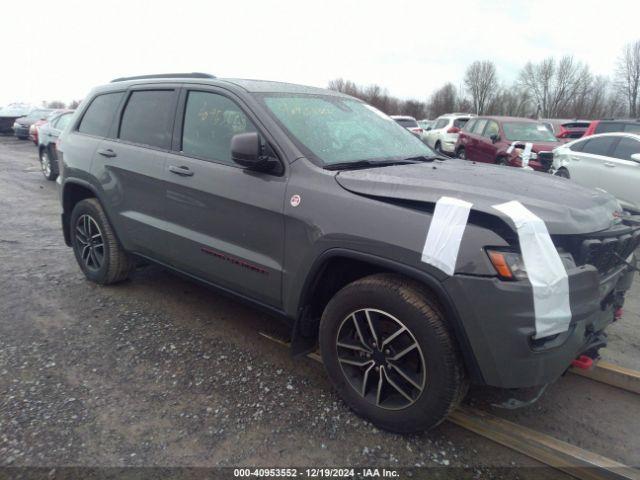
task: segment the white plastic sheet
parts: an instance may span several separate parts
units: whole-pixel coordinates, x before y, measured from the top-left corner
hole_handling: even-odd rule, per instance
[[[442,197],[437,201],[422,253],[422,262],[430,264],[450,275],[454,274],[457,258],[462,237],[465,229],[472,204],[462,200],[450,197]]]
[[[568,330],[571,319],[568,278],[562,261],[551,239],[545,224],[546,223],[516,200],[492,206],[509,217],[514,222],[519,239],[520,247],[529,280],[533,289],[535,317],[536,338],[542,338]]]
[[[516,145],[520,143],[520,144],[524,143],[525,147],[521,155],[522,164],[522,168],[532,170],[529,166],[529,161],[531,157],[531,153],[533,145],[532,143],[528,142],[513,141],[507,149],[506,152],[507,154],[511,154],[514,149],[515,149]]]

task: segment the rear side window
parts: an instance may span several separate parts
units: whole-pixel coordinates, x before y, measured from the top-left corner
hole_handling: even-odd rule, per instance
[[[445,127],[449,123],[449,119],[439,119],[434,127],[434,129],[441,129]]]
[[[166,149],[170,147],[170,132],[174,110],[173,106],[174,90],[156,90],[154,91],[134,91],[129,98],[123,114],[120,128],[119,139],[126,141]]]
[[[106,137],[108,134],[117,109],[124,95],[124,92],[114,92],[100,95],[94,98],[84,114],[78,129],[79,132],[91,135]]]
[[[612,146],[616,140],[616,136],[609,136],[605,137],[597,138],[592,138],[587,141],[584,146],[582,151],[585,153],[604,156],[608,156]]]
[[[466,123],[462,129],[462,130],[466,132],[470,132],[473,128],[475,124],[476,120],[474,118]]]
[[[497,123],[495,121],[489,120],[483,134],[485,137],[489,138],[494,135],[499,135],[499,127]]]
[[[624,131],[624,126],[622,123],[614,122],[600,122],[596,127],[595,131],[596,135],[597,133],[620,132]]]
[[[633,154],[640,153],[640,142],[631,138],[626,137],[622,137],[619,142],[616,146],[612,155],[614,157],[619,159],[628,160],[632,160],[631,155]]]
[[[479,135],[481,135],[487,123],[487,119],[478,119],[475,124],[472,133]]]
[[[215,93],[192,91],[188,94],[185,111],[182,140],[182,153],[205,158],[231,165],[232,161],[230,148],[231,138],[237,134],[257,131],[249,119],[235,103],[226,97]]]
[[[461,128],[468,122],[469,118],[459,118],[454,120],[453,125],[454,127]]]

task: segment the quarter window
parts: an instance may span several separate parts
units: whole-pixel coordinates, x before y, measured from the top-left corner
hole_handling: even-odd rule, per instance
[[[186,154],[205,158],[227,164],[232,164],[230,145],[232,137],[237,134],[257,131],[249,119],[235,103],[226,97],[218,94],[207,92],[192,91],[188,94],[185,111],[182,141],[182,152]]]
[[[170,129],[174,111],[173,107],[174,91],[170,90],[159,90],[155,91],[134,91],[129,98],[122,117],[119,138],[125,141],[166,149],[170,147]]]
[[[634,154],[640,153],[640,142],[631,138],[626,137],[622,137],[617,145],[614,150],[612,156],[619,159],[626,160],[632,160],[631,155]]]
[[[472,133],[479,135],[482,135],[482,133],[487,123],[487,119],[478,119],[474,125]]]
[[[463,131],[467,132],[471,132],[474,126],[476,121],[475,119],[472,119],[466,123],[462,129]]]
[[[124,95],[124,92],[115,92],[101,95],[94,98],[84,114],[78,129],[80,133],[104,137],[108,135],[117,109]]]

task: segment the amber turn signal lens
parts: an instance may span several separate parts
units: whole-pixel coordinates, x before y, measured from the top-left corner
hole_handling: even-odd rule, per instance
[[[500,276],[507,279],[513,279],[513,275],[511,271],[503,254],[499,252],[493,251],[488,251],[489,258],[494,267]]]

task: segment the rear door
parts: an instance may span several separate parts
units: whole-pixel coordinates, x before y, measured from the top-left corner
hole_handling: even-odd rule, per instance
[[[571,178],[579,184],[595,188],[603,188],[603,176],[609,174],[605,164],[609,159],[611,153],[617,140],[616,136],[606,136],[602,137],[591,137],[578,147],[581,151],[572,151],[571,155],[570,172]]]
[[[165,229],[164,168],[171,142],[179,86],[162,84],[157,86],[137,86],[130,89],[114,123],[111,137],[102,141],[97,149],[92,169],[93,174],[100,182],[103,193],[103,201],[121,241],[126,249],[162,261],[170,259],[172,254],[168,246]]]
[[[495,163],[497,151],[496,143],[495,145],[490,136],[495,135],[499,136],[500,132],[499,126],[497,122],[493,120],[488,120],[477,144],[477,151],[478,161],[489,163]]]
[[[487,123],[487,119],[478,118],[475,122],[472,129],[469,133],[469,139],[468,143],[466,147],[466,155],[467,159],[474,161],[485,161],[482,158],[481,147],[480,143],[483,141],[482,134]]]
[[[621,136],[615,145],[611,157],[604,161],[602,167],[604,171],[601,177],[600,182],[600,186],[615,196],[625,208],[640,212],[640,163],[633,160],[630,155],[640,153],[640,141],[631,137]]]
[[[257,131],[264,141],[266,152],[271,151],[272,140],[256,118],[239,99],[225,90],[212,87],[185,87],[181,97],[173,147],[165,167],[167,217],[171,248],[178,253],[172,264],[188,273],[266,304],[277,307],[282,305],[281,291],[284,244],[284,202],[286,176],[244,170],[231,160],[230,141],[235,134]]]

